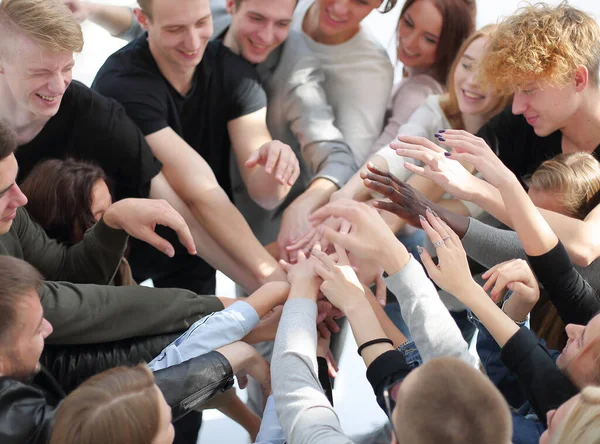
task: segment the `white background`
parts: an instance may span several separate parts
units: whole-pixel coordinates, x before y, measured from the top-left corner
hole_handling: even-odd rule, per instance
[[[341,370],[337,380],[334,395],[334,402],[345,432],[351,435],[365,432],[385,422],[385,416],[376,403],[371,389],[364,376],[365,370],[364,365],[355,352],[356,348],[352,337],[348,334],[345,350],[340,363]],[[85,45],[82,54],[78,55],[73,77],[89,85],[100,67],[108,56],[123,45],[123,41],[113,38],[106,31],[91,23],[85,23],[83,27],[85,40]],[[215,410],[205,413],[205,420],[199,440],[203,444],[225,444],[248,443],[249,439],[242,428]],[[394,32],[402,4],[400,0],[393,10],[385,15],[374,12],[365,20],[365,24],[377,37],[388,50],[393,61],[395,61]],[[512,13],[523,3],[517,0],[478,0],[477,27],[496,22],[501,17]],[[600,17],[600,0],[572,0],[571,4],[592,14],[596,17]],[[221,274],[218,280],[218,295],[233,296],[233,284]],[[134,5],[133,1],[121,0],[99,0],[103,3]],[[560,2],[555,0],[546,3],[557,4]],[[241,397],[246,397],[243,392],[238,391]]]

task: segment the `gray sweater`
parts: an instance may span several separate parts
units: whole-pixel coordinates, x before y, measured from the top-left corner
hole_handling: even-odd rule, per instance
[[[473,259],[485,267],[490,268],[499,263],[518,258],[526,260],[526,255],[516,231],[502,229],[491,226],[470,217],[469,227],[465,235],[462,240],[463,245],[468,255]],[[595,291],[600,292],[600,259],[596,259],[587,267],[575,267],[582,276],[591,286]]]

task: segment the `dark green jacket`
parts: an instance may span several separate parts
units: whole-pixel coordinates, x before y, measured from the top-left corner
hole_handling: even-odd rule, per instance
[[[13,256],[25,260],[37,268],[46,279],[39,291],[46,318],[54,326],[54,331],[46,341],[51,344],[85,344],[115,341],[138,336],[168,333],[184,330],[201,317],[223,308],[222,303],[215,296],[201,296],[187,290],[175,289],[157,289],[140,286],[116,287],[107,285],[112,279],[118,268],[125,249],[128,236],[124,231],[112,229],[101,221],[87,231],[82,241],[69,247],[48,238],[43,229],[31,220],[25,209],[19,208],[10,230],[0,237],[0,254]]]

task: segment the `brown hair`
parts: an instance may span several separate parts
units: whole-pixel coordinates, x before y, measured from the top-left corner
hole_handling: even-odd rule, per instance
[[[466,443],[507,444],[511,442],[512,430],[512,423],[508,405],[503,396],[487,377],[477,370],[456,358],[445,357],[433,359],[416,370],[408,387],[403,386],[408,382],[403,382],[393,416],[395,429],[401,431],[402,441],[413,444]]]
[[[117,367],[94,376],[81,385],[66,398],[57,410],[54,429],[49,444],[104,444],[111,443],[150,444],[158,433],[160,416],[159,397],[153,374],[144,363],[134,367]]]
[[[95,224],[94,216],[91,211],[93,200],[92,190],[98,180],[108,181],[104,171],[97,165],[72,159],[51,159],[38,164],[29,174],[21,186],[21,190],[28,198],[27,210],[31,217],[41,225],[50,237],[64,243],[71,244],[81,241],[86,231]]]
[[[599,203],[600,193],[600,164],[591,153],[580,152],[568,154],[560,154],[542,163],[526,182],[529,187],[539,191],[547,191],[560,194],[560,199],[565,210],[565,215],[583,220],[592,209]]]
[[[438,42],[436,53],[436,59],[433,69],[433,74],[437,81],[444,85],[448,80],[451,66],[454,61],[463,41],[475,31],[476,4],[475,0],[434,0],[435,5],[442,15],[442,27]],[[409,8],[419,0],[407,0],[403,6],[400,15],[400,20]]]
[[[500,91],[512,91],[516,88],[526,87],[531,81],[546,80],[550,85],[564,86],[569,82],[578,67],[582,65],[588,69],[591,84],[598,85],[600,62],[600,26],[591,16],[580,10],[571,6],[566,1],[557,6],[550,6],[544,3],[538,3],[520,9],[518,13],[503,20],[491,38],[486,55],[482,61],[482,80]]]
[[[554,433],[550,440],[551,444],[569,443],[570,444],[600,444],[600,387],[594,386],[588,386],[581,391],[580,398],[573,406],[571,410],[556,428]]]
[[[5,343],[6,340],[10,341],[10,334],[15,325],[17,314],[16,306],[25,296],[38,289],[41,284],[42,278],[41,274],[31,265],[23,260],[8,256],[0,256],[0,290],[0,343]]]
[[[457,93],[454,86],[454,78],[455,72],[464,54],[471,43],[480,38],[485,37],[489,37],[496,27],[496,25],[487,25],[470,35],[462,44],[452,64],[448,78],[448,92],[440,97],[440,106],[447,118],[453,129],[465,129],[465,127],[461,112],[459,108],[457,97]],[[512,99],[512,92],[500,95],[497,105],[490,111],[490,117],[500,112],[509,104]]]
[[[17,147],[16,135],[7,125],[0,121],[0,161],[1,161],[12,155],[15,151]]]
[[[83,45],[83,35],[79,24],[63,0],[3,0],[0,6],[0,54],[9,52],[13,46],[11,37],[22,34],[29,38],[42,47],[53,52],[69,51],[75,53],[81,52]]]

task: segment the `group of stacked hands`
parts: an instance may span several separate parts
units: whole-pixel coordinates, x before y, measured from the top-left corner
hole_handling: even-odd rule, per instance
[[[0,249],[0,441],[4,443],[196,443],[199,410],[217,407],[243,425],[256,443],[361,443],[344,435],[333,406],[331,378],[338,371],[329,344],[341,317],[347,318],[379,404],[391,421],[380,442],[438,443],[600,443],[600,305],[596,260],[600,164],[593,156],[600,144],[599,90],[600,28],[590,16],[566,4],[530,6],[496,25],[474,31],[474,1],[406,0],[398,23],[398,52],[405,74],[393,97],[392,115],[380,136],[393,73],[387,56],[359,24],[373,8],[393,9],[396,1],[288,0],[228,0],[225,4],[203,0],[140,0],[138,10],[65,0],[4,0],[0,6]],[[70,79],[74,53],[83,49],[80,21],[89,18],[132,42],[107,60],[90,89]],[[259,383],[263,400],[258,417],[231,390],[235,375],[242,387],[250,377]],[[250,296],[233,299],[212,296],[216,280],[211,265],[229,275]],[[453,315],[464,309],[478,331],[476,360]],[[270,365],[250,344],[274,341]],[[401,319],[386,308],[386,288],[400,308]],[[494,227],[469,216],[483,213],[496,218]],[[480,276],[471,269],[468,257],[486,268]],[[157,289],[137,286],[135,282],[151,277]],[[404,246],[424,232],[414,251]]]

